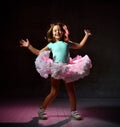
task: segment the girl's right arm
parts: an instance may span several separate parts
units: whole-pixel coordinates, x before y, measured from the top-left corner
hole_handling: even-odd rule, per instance
[[[29,49],[33,54],[38,55],[42,52],[50,49],[46,46],[40,50],[39,50],[31,45],[28,39],[24,40],[22,40],[24,39],[20,40],[20,45],[21,47],[25,47]]]

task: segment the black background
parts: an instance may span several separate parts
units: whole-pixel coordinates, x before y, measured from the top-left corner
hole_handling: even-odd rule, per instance
[[[115,2],[97,2],[87,1],[83,2],[74,0],[74,1],[57,0],[41,1],[19,1],[15,1],[2,1],[0,5],[1,6],[0,10],[0,26],[1,24],[0,30],[1,34],[0,43],[0,59],[1,57],[0,66],[0,92],[1,98],[6,97],[32,97],[36,96],[41,97],[46,96],[50,87],[50,78],[47,79],[41,78],[35,69],[34,63],[36,56],[34,55],[26,49],[19,46],[19,40],[28,38],[33,46],[39,49],[43,48],[47,43],[44,38],[50,24],[59,21],[65,23],[68,27],[70,31],[70,37],[72,41],[79,42],[83,38],[84,34],[84,29],[87,28],[91,30],[92,34],[84,48],[80,50],[72,50],[71,53],[72,58],[78,54],[83,55],[88,54],[92,61],[93,67],[91,70],[90,75],[76,82],[77,93],[80,97],[103,98],[109,97],[110,98],[120,98],[120,75],[119,77],[120,69],[120,7],[119,3]],[[64,84],[61,84],[61,89],[58,96],[63,98],[66,94]]]

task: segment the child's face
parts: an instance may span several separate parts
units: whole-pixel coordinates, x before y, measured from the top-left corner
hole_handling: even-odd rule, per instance
[[[52,30],[53,33],[53,37],[56,41],[61,40],[63,35],[63,31],[61,29],[59,25],[55,25],[53,28],[53,32]]]

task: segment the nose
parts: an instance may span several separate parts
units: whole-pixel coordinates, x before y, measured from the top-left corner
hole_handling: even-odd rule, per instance
[[[58,33],[59,33],[59,30],[55,31]]]

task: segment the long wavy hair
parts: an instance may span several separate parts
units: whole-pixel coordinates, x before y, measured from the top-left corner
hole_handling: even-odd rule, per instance
[[[49,42],[55,42],[56,41],[53,36],[53,28],[55,25],[59,25],[61,29],[61,30],[63,33],[62,39],[60,40],[67,42],[70,40],[69,37],[69,32],[66,25],[64,23],[56,22],[58,23],[50,24],[50,27],[48,31],[47,30],[46,40]]]

